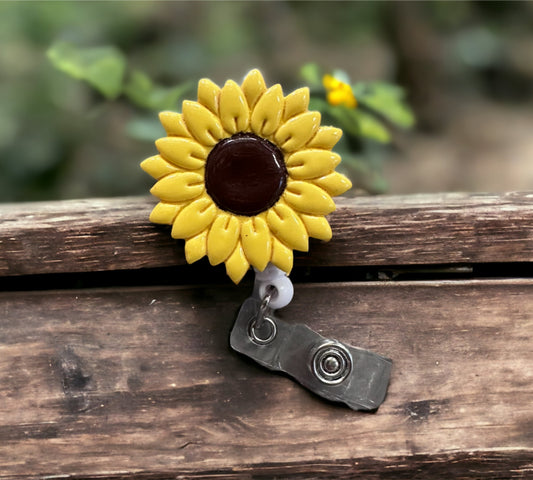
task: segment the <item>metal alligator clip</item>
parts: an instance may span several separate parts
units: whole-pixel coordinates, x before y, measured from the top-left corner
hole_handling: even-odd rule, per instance
[[[276,317],[273,309],[269,306],[276,288],[269,288],[261,298],[256,293],[245,301],[241,307],[230,336],[230,345],[236,351],[249,357],[271,370],[286,373],[314,393],[326,399],[343,403],[355,410],[375,411],[385,399],[392,366],[392,360],[375,353],[326,338],[302,324],[289,324]]]

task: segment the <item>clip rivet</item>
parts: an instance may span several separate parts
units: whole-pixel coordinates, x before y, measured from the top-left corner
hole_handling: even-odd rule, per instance
[[[255,344],[260,345],[267,345],[272,342],[275,338],[277,334],[277,328],[275,322],[271,318],[264,316],[261,321],[260,326],[256,320],[257,319],[252,319],[249,325],[248,332],[249,337]]]
[[[332,374],[337,373],[340,369],[340,364],[338,360],[335,356],[329,356],[324,359],[322,363],[323,367],[323,368],[327,373]]]
[[[329,385],[335,385],[341,383],[350,375],[352,367],[352,361],[350,353],[339,344],[327,343],[319,348],[313,356],[312,365],[314,375],[322,382]]]

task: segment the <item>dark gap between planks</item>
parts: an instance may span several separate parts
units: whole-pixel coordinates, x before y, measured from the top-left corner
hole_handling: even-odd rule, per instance
[[[100,272],[87,272],[0,277],[0,291],[21,291],[139,286],[207,284],[228,284],[230,281],[222,268],[210,268],[207,264],[193,267],[187,265],[133,270],[119,270]],[[326,283],[355,281],[359,282],[372,281],[400,281],[456,280],[498,278],[533,278],[533,262],[516,262],[514,263],[492,263],[456,265],[390,266],[332,267],[295,267],[289,276],[294,283]],[[240,285],[251,289],[253,274],[250,270]]]

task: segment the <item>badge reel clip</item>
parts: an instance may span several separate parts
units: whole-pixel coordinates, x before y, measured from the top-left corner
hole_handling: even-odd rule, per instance
[[[273,266],[269,266],[264,272],[256,272],[256,277],[253,295],[244,302],[240,309],[230,337],[230,345],[236,351],[249,357],[270,370],[284,372],[316,394],[328,400],[343,403],[355,410],[375,411],[385,399],[392,366],[391,360],[372,352],[345,344],[336,340],[326,338],[302,324],[290,324],[276,317],[275,311],[287,305],[292,299],[293,287],[288,277]]]
[[[308,110],[310,95],[309,88],[301,88],[285,96],[279,83],[268,88],[259,70],[251,70],[240,85],[229,79],[222,88],[208,79],[199,80],[197,101],[183,100],[181,113],[166,111],[159,115],[167,136],[156,140],[157,154],[144,160],[140,167],[157,180],[150,192],[160,200],[149,215],[153,223],[170,225],[172,238],[185,240],[185,258],[190,264],[206,256],[212,265],[225,264],[227,274],[234,283],[239,283],[251,266],[256,272],[253,294],[242,305],[230,336],[230,347],[272,370],[284,372],[318,395],[358,410],[376,410],[385,397],[391,369],[391,361],[377,354],[325,338],[304,325],[286,323],[276,316],[276,310],[285,307],[292,299],[293,287],[288,277],[293,265],[293,250],[308,251],[310,237],[327,242],[333,235],[326,216],[337,208],[332,198],[352,188],[350,180],[335,170],[342,157],[331,150],[343,134],[339,128],[320,125],[321,113]]]

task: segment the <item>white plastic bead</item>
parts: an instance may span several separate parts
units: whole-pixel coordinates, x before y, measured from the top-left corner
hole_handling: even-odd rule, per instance
[[[269,264],[262,273],[256,270],[255,289],[259,297],[263,299],[266,294],[268,286],[273,286],[276,290],[269,303],[269,307],[273,309],[279,309],[288,305],[293,298],[294,288],[292,283],[286,274],[286,273],[276,267],[272,264]]]

